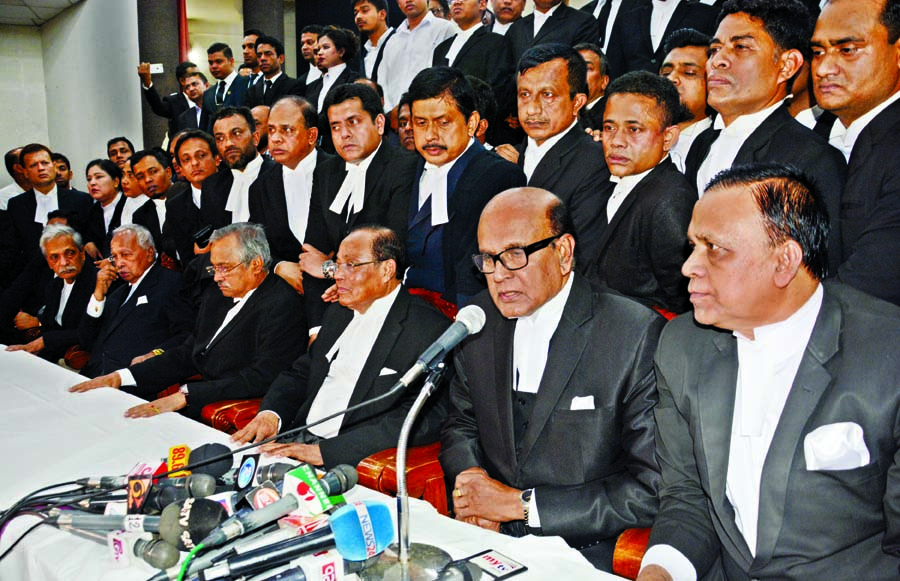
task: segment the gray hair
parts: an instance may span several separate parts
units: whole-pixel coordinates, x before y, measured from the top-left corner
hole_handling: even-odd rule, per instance
[[[132,234],[137,241],[140,248],[152,250],[155,254],[156,251],[154,242],[150,231],[145,227],[138,224],[126,224],[118,227],[113,231],[112,236],[114,239],[117,235],[128,234]]]
[[[240,249],[239,257],[242,264],[247,265],[255,258],[261,258],[264,270],[268,271],[271,265],[272,259],[270,250],[263,227],[258,224],[243,222],[229,225],[215,230],[210,237],[210,244],[231,235],[237,236]]]
[[[63,236],[68,236],[79,250],[83,250],[83,243],[82,236],[70,226],[59,224],[48,224],[43,230],[39,242],[42,253],[46,258],[46,245],[53,239]]]

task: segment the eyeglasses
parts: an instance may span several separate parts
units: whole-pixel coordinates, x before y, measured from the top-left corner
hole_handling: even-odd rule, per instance
[[[339,270],[341,270],[345,273],[349,274],[355,269],[365,265],[383,262],[385,260],[374,260],[362,262],[338,262],[330,260],[323,263],[322,268],[323,272],[328,279],[333,279]]]
[[[528,265],[528,259],[530,255],[549,246],[554,241],[562,235],[560,234],[541,240],[523,247],[517,247],[509,248],[499,253],[494,255],[487,253],[478,254],[471,256],[476,267],[481,272],[485,274],[491,274],[495,272],[497,262],[503,265],[506,270],[511,271],[522,269]]]
[[[218,274],[224,276],[228,274],[243,264],[239,263],[232,266],[207,266],[205,270],[210,275],[214,276]]]

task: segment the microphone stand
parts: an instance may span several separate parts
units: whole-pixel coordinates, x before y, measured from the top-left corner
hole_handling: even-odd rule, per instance
[[[408,439],[414,422],[426,401],[434,391],[446,369],[444,362],[439,362],[432,366],[421,390],[405,419],[400,432],[396,455],[397,491],[398,542],[390,545],[374,564],[357,574],[363,579],[380,580],[384,579],[408,581],[431,580],[438,579],[442,570],[453,559],[447,552],[437,547],[422,543],[409,543],[409,502],[407,486],[406,467]]]

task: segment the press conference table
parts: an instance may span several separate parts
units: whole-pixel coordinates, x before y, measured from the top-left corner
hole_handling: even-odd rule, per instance
[[[125,410],[143,400],[117,390],[99,389],[81,394],[69,394],[67,388],[80,380],[76,374],[23,352],[7,353],[0,348],[0,453],[5,467],[0,482],[0,507],[7,508],[23,496],[43,486],[89,476],[126,474],[137,462],[158,463],[171,446],[185,444],[192,448],[217,441],[236,449],[225,434],[175,413],[137,420],[123,418]],[[453,558],[461,558],[491,548],[527,565],[528,571],[516,576],[516,580],[563,578],[568,579],[622,579],[614,575],[598,571],[559,537],[510,538],[441,516],[427,502],[411,499],[411,541],[439,546],[450,553]],[[106,546],[47,526],[39,526],[0,563],[0,581],[101,580],[117,581],[144,580],[157,571],[141,561],[124,568],[112,561]],[[37,520],[32,516],[14,518],[0,539],[0,554]],[[357,486],[345,496],[351,501],[366,498],[380,499],[390,504],[396,521],[396,501],[372,490]]]

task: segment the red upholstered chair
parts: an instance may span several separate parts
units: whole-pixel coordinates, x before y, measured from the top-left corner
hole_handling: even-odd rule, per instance
[[[431,504],[443,515],[448,515],[448,508],[444,474],[438,460],[438,454],[440,450],[440,442],[424,446],[408,448],[406,469],[408,493],[410,497],[423,499]],[[396,471],[397,449],[393,448],[372,455],[362,460],[357,467],[360,484],[394,497],[397,493],[397,475]]]
[[[651,530],[650,528],[626,529],[619,537],[614,550],[612,568],[614,573],[628,579],[636,579],[639,572],[642,559],[647,547]]]
[[[67,349],[64,355],[64,360],[67,366],[72,369],[78,371],[84,368],[90,359],[91,353],[82,349],[79,345],[74,345]]]
[[[214,428],[227,433],[232,434],[246,426],[258,413],[262,398],[243,400],[224,400],[206,405],[201,412],[202,419]]]

